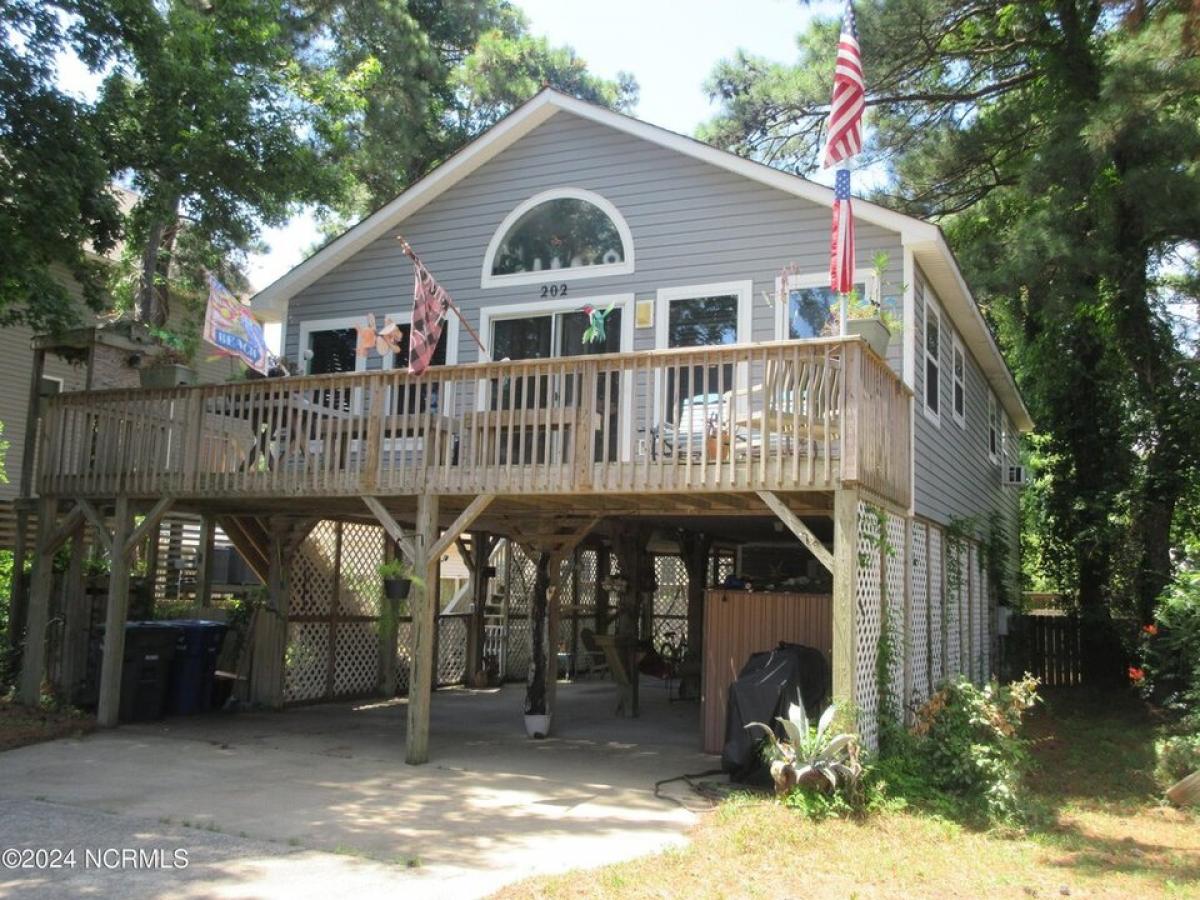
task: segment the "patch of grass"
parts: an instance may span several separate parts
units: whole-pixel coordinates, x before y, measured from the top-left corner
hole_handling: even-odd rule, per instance
[[[908,809],[889,806],[860,822],[838,817],[815,822],[771,799],[737,794],[705,816],[692,833],[687,847],[589,872],[533,879],[503,890],[501,898],[802,896],[807,897],[887,896],[1056,897],[1064,894],[1111,897],[1200,897],[1200,816],[1161,806],[1153,778],[1154,741],[1159,724],[1153,712],[1134,698],[1051,691],[1027,724],[1035,769],[1027,779],[1028,795],[1040,812],[1024,830],[980,828],[954,818],[954,810],[938,808],[938,798],[911,790]]]

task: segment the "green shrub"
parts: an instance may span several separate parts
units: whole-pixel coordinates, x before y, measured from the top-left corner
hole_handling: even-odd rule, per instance
[[[0,552],[0,694],[3,694],[15,679],[15,674],[11,648],[8,641],[8,628],[14,568],[13,553],[6,550]]]
[[[908,789],[932,806],[944,806],[990,822],[1022,820],[1021,782],[1030,762],[1026,740],[1019,734],[1022,717],[1037,701],[1037,681],[1028,675],[1023,679],[1004,686],[994,682],[979,688],[963,678],[947,683],[918,710],[909,741],[893,755],[899,758],[885,765],[885,774],[902,781]]]
[[[1141,672],[1146,691],[1154,700],[1186,717],[1191,730],[1200,731],[1200,564],[1200,544],[1188,546],[1186,557],[1172,582],[1159,598],[1155,623],[1144,630]]]
[[[1165,790],[1192,772],[1200,771],[1200,732],[1168,736],[1156,743],[1157,764],[1155,771],[1156,779]]]

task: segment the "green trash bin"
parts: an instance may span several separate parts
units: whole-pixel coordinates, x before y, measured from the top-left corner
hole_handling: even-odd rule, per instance
[[[162,718],[165,714],[171,666],[182,631],[179,627],[159,622],[128,622],[125,627],[125,642],[123,660],[119,717],[122,722],[150,721]]]

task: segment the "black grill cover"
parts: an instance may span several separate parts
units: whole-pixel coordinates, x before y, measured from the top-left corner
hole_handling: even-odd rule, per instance
[[[774,728],[777,734],[783,733],[775,717],[785,715],[790,704],[801,698],[810,717],[819,716],[821,704],[828,692],[828,669],[824,656],[819,650],[799,644],[781,643],[777,649],[752,654],[730,687],[726,713],[725,743],[722,755],[722,767],[733,781],[759,783],[769,781],[769,774],[756,748],[763,737],[761,730],[748,731],[745,727],[749,722],[761,722]]]

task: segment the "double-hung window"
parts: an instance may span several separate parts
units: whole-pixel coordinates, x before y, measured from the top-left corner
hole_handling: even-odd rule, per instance
[[[658,312],[656,344],[661,349],[728,346],[748,339],[751,288],[751,282],[724,283],[659,289],[657,296]],[[669,422],[679,424],[694,420],[699,434],[703,435],[705,414],[714,415],[723,395],[734,388],[734,367],[731,362],[718,365],[669,366],[660,382],[661,402],[657,415]]]
[[[998,464],[1001,460],[1003,449],[1002,421],[1000,408],[994,393],[989,390],[988,401],[988,454],[991,461]]]
[[[952,411],[954,419],[959,425],[965,428],[966,422],[966,375],[965,354],[962,346],[956,335],[952,342]]]
[[[940,351],[942,340],[942,322],[940,314],[930,297],[926,296],[924,307],[924,346],[925,366],[924,405],[926,415],[936,422],[940,421],[941,408],[940,373]]]

